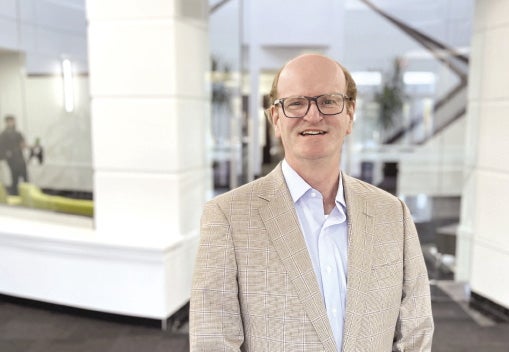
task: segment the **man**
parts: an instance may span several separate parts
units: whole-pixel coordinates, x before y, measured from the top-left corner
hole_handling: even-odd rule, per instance
[[[193,279],[190,314],[190,351],[364,351],[380,352],[399,351],[430,351],[433,329],[428,278],[417,234],[407,207],[399,200],[385,192],[339,172],[342,143],[352,130],[356,93],[355,84],[347,70],[331,59],[320,55],[307,54],[297,57],[286,64],[275,78],[271,93],[272,105],[268,111],[277,137],[281,138],[285,153],[285,160],[267,176],[220,196],[206,204],[202,217],[201,238]]]
[[[27,182],[28,180],[26,164],[25,159],[23,154],[23,150],[26,146],[24,138],[22,134],[16,130],[16,122],[14,116],[10,115],[5,117],[5,128],[0,135],[0,156],[5,159],[9,167],[11,175],[11,185],[8,192],[12,195],[18,195],[18,183],[20,178]]]

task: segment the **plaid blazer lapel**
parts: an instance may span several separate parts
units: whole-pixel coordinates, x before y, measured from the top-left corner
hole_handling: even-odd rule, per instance
[[[343,351],[352,351],[356,350],[355,342],[359,332],[366,293],[369,284],[371,268],[374,233],[374,213],[360,183],[353,178],[343,174],[343,179],[348,221],[348,234],[349,238],[348,253],[347,293],[346,302],[346,313],[343,344]]]
[[[284,179],[280,165],[267,176],[259,193],[259,197],[266,200],[267,204],[260,208],[260,216],[265,225],[270,238],[285,268],[308,317],[315,329],[326,351],[337,352],[334,339],[316,277],[303,235],[301,231],[298,219],[291,196]]]

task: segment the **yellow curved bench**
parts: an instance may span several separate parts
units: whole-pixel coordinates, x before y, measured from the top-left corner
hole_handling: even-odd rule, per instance
[[[11,205],[21,205],[21,198],[22,197],[18,196],[9,195],[6,190],[3,184],[1,182],[0,184],[0,203]]]
[[[22,205],[33,208],[48,210],[65,213],[88,216],[93,216],[94,210],[94,205],[92,200],[75,199],[59,196],[45,194],[35,185],[28,183],[20,183],[18,187]]]

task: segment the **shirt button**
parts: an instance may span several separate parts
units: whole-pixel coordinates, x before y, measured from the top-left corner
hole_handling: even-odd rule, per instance
[[[311,197],[316,197],[316,193],[315,192],[311,192]]]
[[[337,316],[337,310],[338,309],[334,308],[332,310],[333,315],[336,316]]]
[[[327,273],[330,273],[332,270],[333,269],[329,266],[328,265],[326,269]]]

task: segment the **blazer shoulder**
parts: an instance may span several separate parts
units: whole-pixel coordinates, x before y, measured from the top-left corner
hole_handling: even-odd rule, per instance
[[[276,192],[284,183],[284,178],[280,166],[279,166],[267,175],[231,190],[217,196],[207,202],[207,204],[215,204],[222,208],[226,206],[230,207],[233,204],[239,203],[254,202],[263,199],[267,200],[273,198]]]
[[[352,193],[359,195],[367,199],[373,200],[377,200],[384,203],[396,203],[401,204],[402,202],[399,198],[392,194],[378,187],[356,178],[342,173],[346,195],[347,194]]]

